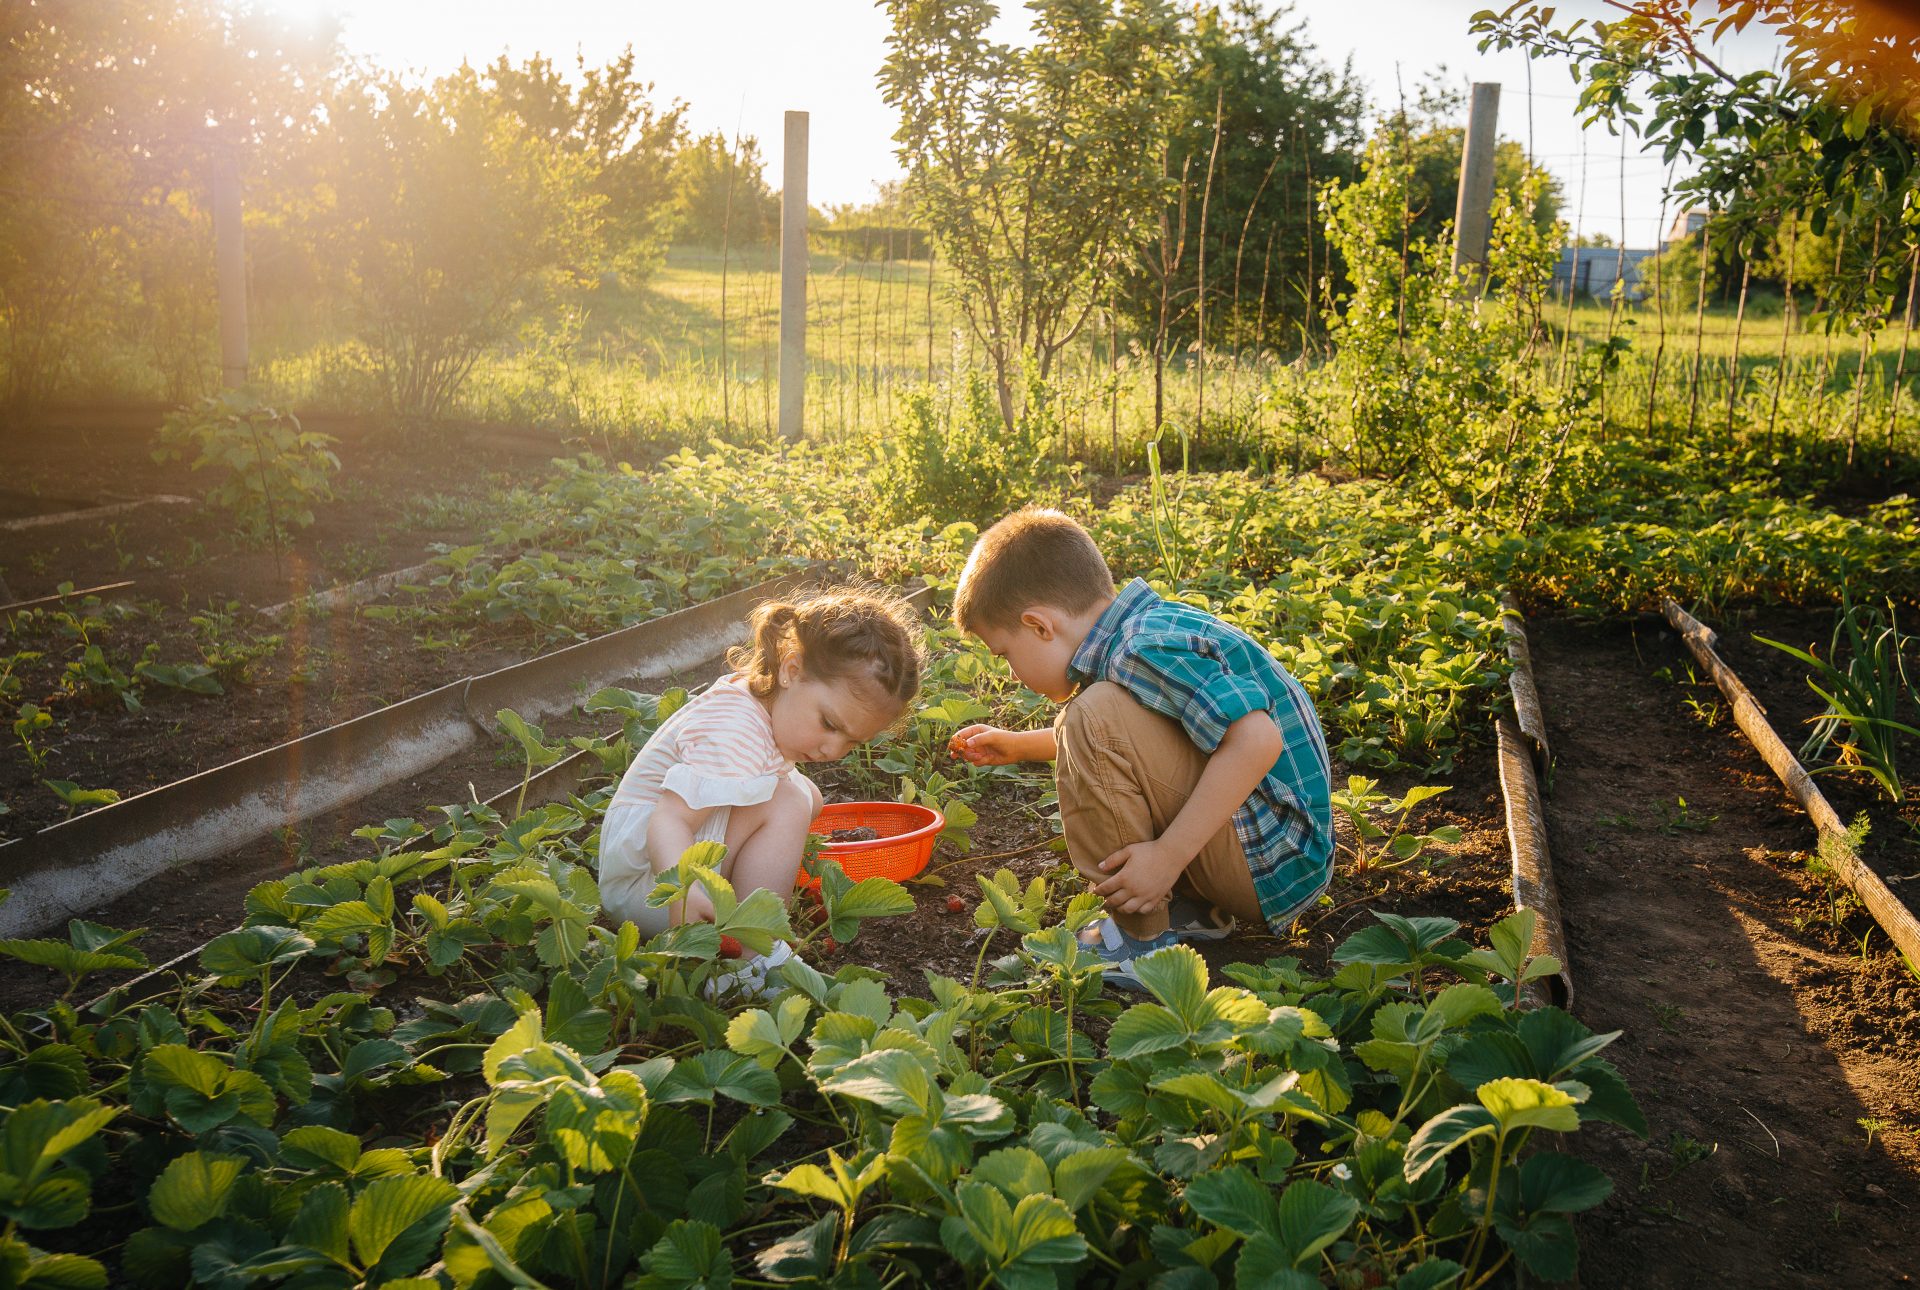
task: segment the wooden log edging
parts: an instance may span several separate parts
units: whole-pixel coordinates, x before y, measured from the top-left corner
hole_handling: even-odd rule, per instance
[[[127,501],[110,503],[71,510],[51,512],[0,522],[0,532],[19,532],[69,523],[99,520],[153,505],[196,505],[195,499],[176,495],[158,494]]]
[[[310,613],[332,613],[364,603],[402,586],[421,584],[432,577],[437,566],[430,560],[415,565],[362,579],[353,583],[334,586],[262,608],[257,611],[257,617],[268,622],[283,622],[298,608]]]
[[[1509,685],[1519,732],[1528,740],[1537,773],[1544,777],[1550,773],[1552,758],[1543,709],[1531,666],[1530,646],[1525,630],[1524,614],[1514,596],[1509,592],[1501,598],[1502,620],[1508,654],[1514,666],[1509,676]]]
[[[1561,964],[1559,972],[1530,982],[1523,990],[1536,1004],[1549,1003],[1571,1009],[1574,991],[1563,923],[1552,868],[1543,807],[1530,744],[1511,720],[1503,716],[1496,719],[1498,763],[1512,863],[1511,879],[1515,908],[1534,911],[1536,919],[1529,951],[1530,956],[1550,955]]]
[[[1679,606],[1672,598],[1664,598],[1663,613],[1732,706],[1737,724],[1769,767],[1812,819],[1818,839],[1833,838],[1827,859],[1910,963],[1920,964],[1920,920],[1860,858],[1847,840],[1845,824],[1805,769],[1772,728],[1764,708],[1716,652],[1717,635]]]

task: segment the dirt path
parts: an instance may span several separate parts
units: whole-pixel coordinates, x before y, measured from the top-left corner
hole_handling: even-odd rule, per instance
[[[1582,1283],[1591,1286],[1872,1286],[1909,1284],[1920,1271],[1920,985],[1886,952],[1857,952],[1862,920],[1831,928],[1825,898],[1796,853],[1813,843],[1811,827],[1727,719],[1711,728],[1687,710],[1682,689],[1654,675],[1665,667],[1684,677],[1683,649],[1671,632],[1649,626],[1540,623],[1533,628],[1535,663],[1558,761],[1547,814],[1583,1021],[1597,1029],[1627,1032],[1610,1052],[1645,1109],[1653,1132],[1644,1144],[1622,1133],[1580,1134],[1579,1149],[1616,1180],[1613,1197],[1582,1224]],[[1870,1146],[1861,1120],[1882,1122]]]

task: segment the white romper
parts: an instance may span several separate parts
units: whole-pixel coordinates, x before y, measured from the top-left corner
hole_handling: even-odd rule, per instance
[[[655,732],[627,770],[605,812],[600,839],[598,876],[603,908],[612,922],[633,921],[644,935],[656,935],[669,925],[669,909],[646,906],[657,877],[646,856],[646,837],[652,813],[663,792],[670,789],[693,809],[715,808],[695,834],[695,841],[724,841],[732,807],[758,804],[769,800],[782,779],[805,780],[794,764],[781,756],[774,741],[770,715],[737,674],[722,677],[672,715]]]

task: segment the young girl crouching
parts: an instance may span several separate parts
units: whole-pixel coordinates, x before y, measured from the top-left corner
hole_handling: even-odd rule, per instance
[[[611,921],[632,921],[645,936],[656,935],[681,918],[689,922],[712,919],[712,903],[698,887],[681,903],[651,908],[646,903],[660,873],[674,866],[687,848],[700,841],[719,841],[728,849],[720,868],[741,898],[763,886],[784,897],[793,891],[811,821],[821,810],[823,796],[795,763],[836,761],[896,723],[920,688],[921,630],[913,607],[896,596],[838,589],[760,605],[751,616],[752,642],[729,653],[734,670],[676,712],[657,730],[630,766],[604,816],[599,853],[599,882],[603,907]]]

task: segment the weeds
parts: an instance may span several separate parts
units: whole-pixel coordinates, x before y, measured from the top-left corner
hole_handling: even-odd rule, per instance
[[[1685,832],[1703,832],[1710,828],[1719,818],[1717,814],[1698,814],[1683,796],[1677,796],[1673,803],[1659,802],[1663,820],[1661,830],[1668,835],[1675,835]]]
[[[1837,743],[1836,759],[1831,765],[1815,767],[1815,773],[1860,772],[1870,777],[1896,806],[1907,799],[1899,767],[1899,741],[1902,735],[1920,738],[1920,730],[1898,718],[1915,704],[1905,656],[1914,638],[1899,631],[1892,601],[1882,607],[1854,604],[1849,591],[1843,586],[1843,605],[1836,618],[1827,661],[1810,652],[1756,635],[1754,639],[1806,663],[1812,672],[1806,684],[1827,704],[1825,713],[1812,720],[1813,731],[1799,753],[1802,761],[1811,763]],[[1836,661],[1844,654],[1848,662],[1843,669]]]

